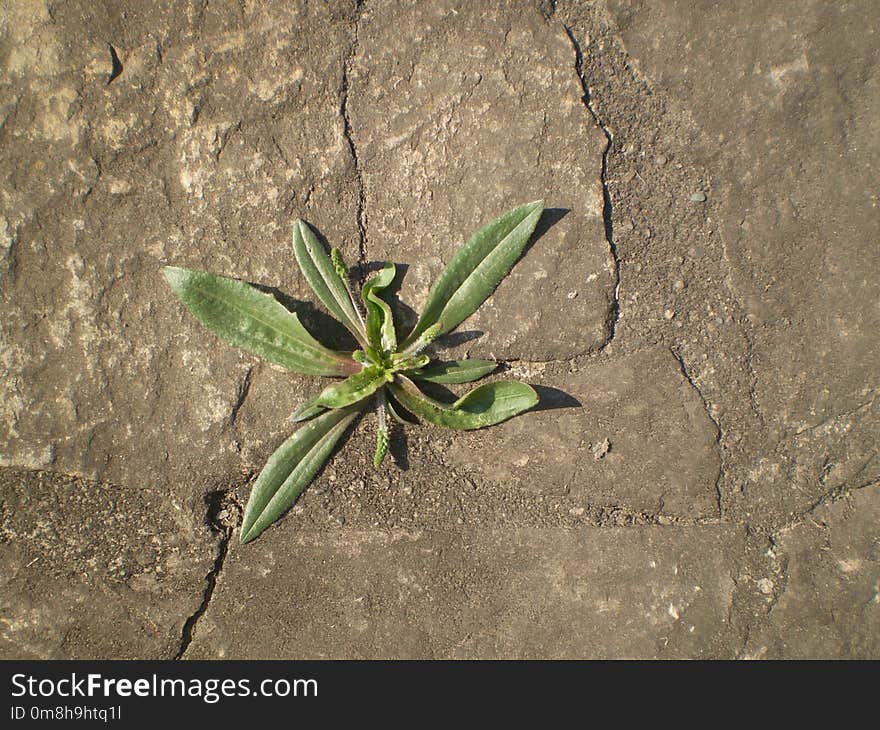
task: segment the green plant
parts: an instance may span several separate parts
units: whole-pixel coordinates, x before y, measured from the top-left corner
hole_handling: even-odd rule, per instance
[[[432,363],[425,351],[434,340],[457,327],[487,299],[516,262],[531,237],[543,210],[543,201],[535,201],[505,213],[476,233],[456,254],[431,289],[424,311],[407,337],[399,342],[390,305],[381,296],[397,275],[394,264],[388,263],[362,286],[363,312],[349,281],[349,271],[336,248],[329,256],[308,225],[299,220],[294,223],[293,250],[302,272],[322,303],[353,335],[361,347],[352,353],[331,351],[312,337],[296,316],[271,296],[244,282],[204,272],[168,266],[163,269],[168,282],[179,298],[204,325],[230,344],[246,350],[290,370],[306,374],[346,378],[331,385],[300,406],[292,416],[294,422],[308,421],[272,454],[257,479],[244,513],[241,542],[251,541],[288,510],[317,473],[357,414],[374,402],[377,415],[377,445],[373,464],[379,468],[389,448],[388,416],[403,424],[403,409],[431,423],[454,429],[475,429],[499,423],[537,405],[538,395],[528,384],[500,380],[479,386],[449,405],[426,396],[415,383],[461,384],[477,380],[497,369],[496,361],[470,360]]]

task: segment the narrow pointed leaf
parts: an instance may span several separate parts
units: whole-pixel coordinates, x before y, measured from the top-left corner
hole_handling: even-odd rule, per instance
[[[386,400],[386,407],[389,414],[394,421],[403,426],[409,426],[418,422],[416,420],[405,418],[401,415],[402,407],[399,411],[397,406],[390,396]]]
[[[345,407],[356,403],[371,395],[381,388],[387,381],[383,369],[375,366],[368,366],[358,373],[339,383],[334,383],[323,390],[314,401],[314,406],[337,409]]]
[[[200,271],[168,266],[164,268],[164,275],[176,295],[205,326],[231,345],[241,348],[288,369],[306,374],[336,376],[352,374],[359,366],[347,356],[327,349],[310,335],[294,313],[290,312],[271,295],[263,292],[245,282]]]
[[[498,366],[497,362],[489,360],[468,359],[461,361],[439,362],[407,373],[410,377],[420,380],[441,384],[458,384],[471,382],[477,380],[494,371]]]
[[[362,292],[367,309],[367,336],[370,343],[375,348],[390,351],[397,350],[397,339],[391,310],[389,305],[378,295],[380,291],[390,286],[396,275],[396,268],[393,263],[388,262],[379,273],[364,285]]]
[[[475,234],[456,254],[438,278],[431,290],[422,315],[402,346],[409,346],[429,327],[439,322],[443,323],[443,332],[450,332],[474,312],[491,294],[517,261],[533,233],[543,210],[543,201],[536,201],[518,207],[500,216]]]
[[[304,276],[323,304],[363,345],[365,334],[358,314],[351,299],[346,282],[340,277],[332,260],[309,226],[303,220],[297,220],[293,227],[293,242],[295,256]]]
[[[326,407],[318,404],[319,395],[302,403],[294,412],[291,417],[291,421],[295,423],[307,421],[325,411]]]
[[[240,535],[242,542],[249,542],[255,538],[290,508],[327,459],[336,443],[357,414],[356,409],[332,410],[302,427],[283,443],[270,457],[259,476],[246,506]]]
[[[529,385],[514,381],[501,381],[485,384],[469,392],[450,406],[437,402],[421,392],[412,381],[403,376],[399,376],[390,387],[393,394],[402,405],[416,415],[436,425],[462,430],[472,430],[499,423],[527,410],[538,403],[538,395]]]

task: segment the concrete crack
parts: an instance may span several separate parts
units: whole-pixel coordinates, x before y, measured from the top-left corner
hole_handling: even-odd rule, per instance
[[[341,91],[340,112],[343,122],[343,133],[353,159],[358,186],[358,195],[357,216],[359,236],[359,259],[358,263],[359,277],[362,283],[366,275],[367,228],[366,197],[364,180],[357,148],[352,131],[348,105],[350,85],[350,75],[358,47],[359,28],[364,0],[359,0],[356,4],[356,11],[357,15],[354,24],[353,39],[343,63],[343,73]]]
[[[724,471],[724,452],[721,444],[723,433],[720,424],[713,414],[709,403],[689,372],[681,355],[673,349],[669,348],[671,353],[678,363],[682,374],[697,394],[702,402],[703,407],[715,430],[715,442],[720,461],[719,469],[714,483],[717,500],[719,517],[724,518],[721,484]]]
[[[783,531],[795,527],[806,520],[811,520],[814,513],[824,507],[846,497],[854,492],[864,489],[876,486],[880,486],[880,482],[876,479],[870,479],[869,481],[853,486],[843,484],[832,490],[824,494],[813,502],[810,506],[798,514],[794,516],[784,525],[778,530]]]
[[[856,414],[863,410],[873,407],[877,397],[875,394],[869,401],[860,404],[850,409],[834,414],[823,419],[814,425],[803,428],[794,433],[795,437],[820,429],[827,424]]]
[[[201,602],[194,613],[188,617],[183,626],[180,646],[174,657],[175,661],[183,658],[192,642],[198,622],[207,610],[213,596],[217,581],[222,571],[228,552],[230,543],[240,523],[243,511],[235,493],[235,488],[224,491],[220,490],[213,491],[204,496],[207,507],[206,520],[212,531],[219,533],[220,537],[213,566],[205,578],[206,583]]]
[[[754,366],[753,362],[755,346],[752,335],[749,329],[749,325],[744,323],[742,326],[743,335],[746,341],[746,362],[749,373],[749,378],[748,391],[750,408],[758,421],[762,426],[766,425],[764,417],[759,405],[757,394],[757,371]]]
[[[236,401],[233,405],[230,413],[229,424],[234,425],[236,421],[239,411],[248,395],[251,383],[253,370],[253,366],[249,366],[247,370],[238,391]]]
[[[603,151],[600,177],[603,194],[603,220],[606,241],[613,259],[613,272],[615,283],[612,302],[606,318],[605,329],[605,340],[598,350],[605,350],[614,338],[620,315],[619,291],[620,287],[620,259],[614,238],[613,223],[613,205],[608,182],[608,160],[613,144],[613,134],[604,123],[595,108],[591,91],[584,72],[583,55],[578,41],[570,27],[561,22],[575,52],[575,68],[583,93],[582,101],[606,139],[606,144]]]

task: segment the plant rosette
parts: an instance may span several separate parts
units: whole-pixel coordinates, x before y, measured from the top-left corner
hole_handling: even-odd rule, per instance
[[[433,361],[426,351],[434,340],[454,330],[483,304],[517,261],[534,232],[544,207],[541,200],[509,210],[473,235],[442,272],[430,291],[423,313],[407,336],[399,340],[391,306],[383,297],[397,275],[394,264],[388,263],[356,293],[338,249],[328,254],[307,223],[297,219],[293,227],[293,251],[304,276],[325,308],[352,334],[360,347],[353,352],[338,352],[325,347],[308,332],[299,319],[272,296],[242,281],[205,272],[169,266],[164,268],[165,277],[176,295],[206,327],[228,343],[297,373],[341,378],[298,407],[291,419],[305,423],[271,455],[257,479],[244,512],[240,536],[243,543],[253,540],[287,511],[314,478],[358,413],[375,408],[377,438],[374,465],[380,467],[389,449],[389,419],[406,425],[406,414],[450,429],[473,430],[497,424],[536,406],[539,397],[531,386],[517,381],[495,381],[478,386],[449,405],[427,396],[417,383],[461,384],[475,381],[493,372],[499,364],[491,360]]]

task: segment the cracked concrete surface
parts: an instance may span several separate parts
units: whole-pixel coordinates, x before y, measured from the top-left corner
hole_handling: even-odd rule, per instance
[[[729,6],[682,0],[577,2],[122,2],[109,9],[92,3],[15,0],[0,4],[0,303],[0,655],[7,657],[879,657],[880,642],[878,282],[877,145],[880,102],[871,3]],[[418,310],[435,275],[468,234],[502,210],[538,197],[553,209],[532,246],[484,309],[460,328],[483,336],[440,343],[448,354],[497,357],[509,373],[540,387],[542,408],[488,431],[460,434],[419,427],[394,436],[388,468],[372,470],[372,434],[360,427],[286,518],[251,545],[240,546],[235,533],[254,475],[290,428],[286,417],[318,384],[224,346],[181,308],[161,282],[160,265],[172,263],[233,275],[275,289],[311,329],[341,348],[347,337],[316,307],[290,251],[290,223],[303,216],[365,273],[377,259],[407,264],[400,303]]]

